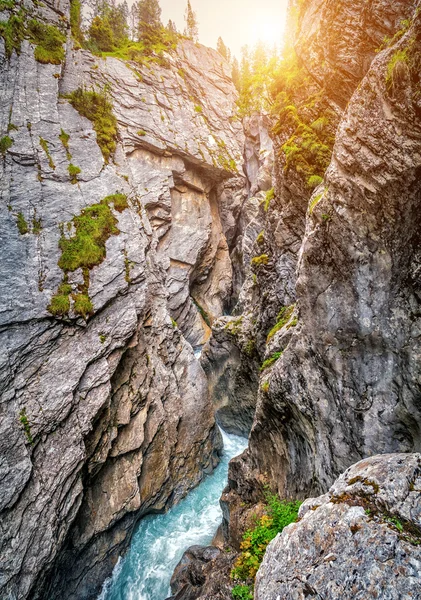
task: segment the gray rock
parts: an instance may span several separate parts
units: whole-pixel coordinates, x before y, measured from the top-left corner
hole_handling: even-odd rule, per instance
[[[270,543],[256,578],[255,600],[322,598],[326,600],[376,598],[384,600],[399,600],[403,598],[418,598],[421,594],[419,571],[421,564],[421,496],[420,491],[421,457],[418,453],[374,456],[352,466],[334,483],[328,494],[317,499],[307,500],[301,507],[298,522],[287,527]]]

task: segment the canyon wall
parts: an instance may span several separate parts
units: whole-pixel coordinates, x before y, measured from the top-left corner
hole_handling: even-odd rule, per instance
[[[112,57],[104,59],[76,47],[69,30],[69,1],[39,3],[26,0],[2,11],[1,20],[23,28],[21,38],[0,37],[1,90],[0,137],[11,141],[1,148],[0,175],[2,264],[0,282],[1,307],[0,502],[0,586],[2,598],[93,598],[128,544],[136,522],[148,512],[164,510],[179,499],[217,465],[221,446],[205,374],[195,355],[210,336],[212,322],[231,306],[233,265],[230,256],[240,233],[235,223],[251,186],[242,170],[245,133],[235,114],[236,91],[231,80],[229,66],[218,53],[184,39],[173,52],[144,61],[125,62]],[[65,44],[62,57],[53,64],[38,61],[39,49],[29,31],[52,25]],[[102,123],[82,116],[90,102],[103,108]],[[241,264],[234,265],[241,278]]]
[[[297,119],[282,121],[282,115],[294,112],[292,107],[284,109],[275,128],[275,147],[280,148],[275,203],[280,214],[295,205],[295,214],[305,207],[305,220],[301,220],[302,238],[298,253],[293,253],[297,272],[285,274],[286,282],[295,282],[295,305],[278,318],[278,325],[269,335],[263,358],[268,359],[261,377],[259,397],[248,450],[231,464],[228,488],[223,498],[227,521],[242,502],[255,502],[261,497],[263,486],[267,483],[283,497],[302,497],[325,492],[340,473],[362,458],[379,453],[420,451],[419,322],[419,222],[420,191],[419,14],[416,2],[395,4],[354,2],[339,10],[335,2],[308,2],[302,7],[297,29],[296,57],[306,76],[301,80],[300,95],[306,95],[308,76],[312,92],[319,85],[319,94],[330,106],[337,123],[331,160],[325,175],[310,197],[300,192],[308,173],[305,169],[307,157],[305,112],[298,101],[295,110],[301,123],[287,144],[296,146],[293,159],[285,141]],[[261,267],[266,285],[282,257]],[[288,226],[280,217],[275,228],[287,238]],[[292,247],[281,242],[278,246],[278,257]],[[235,540],[238,522],[236,516],[230,525]],[[264,250],[270,256],[271,245]]]

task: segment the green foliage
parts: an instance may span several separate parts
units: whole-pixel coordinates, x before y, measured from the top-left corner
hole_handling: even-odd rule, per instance
[[[73,184],[77,184],[78,181],[77,176],[81,173],[81,169],[71,163],[70,163],[68,167],[68,170],[72,185]]]
[[[269,261],[269,256],[266,254],[262,254],[262,255],[254,257],[251,261],[252,266],[256,266],[259,267],[263,265],[267,265]]]
[[[174,329],[176,329],[178,326],[177,322],[172,318],[171,317],[171,322]]]
[[[275,196],[275,192],[274,187],[266,192],[266,194],[264,202],[264,211],[267,212],[268,212],[270,205],[271,201],[273,200]]]
[[[92,303],[88,295],[82,293],[74,296],[74,309],[75,313],[81,316],[86,319],[89,315],[93,314],[94,310]]]
[[[10,148],[13,144],[13,140],[8,136],[3,136],[0,140],[0,154],[6,154],[6,153]]]
[[[15,4],[15,0],[0,0],[0,12],[1,12],[14,9]]]
[[[294,305],[282,307],[278,315],[276,324],[269,333],[267,337],[267,342],[269,342],[272,337],[282,328],[287,324],[291,317],[293,313],[295,308],[295,303]]]
[[[7,21],[0,21],[0,36],[4,39],[6,56],[9,60],[14,50],[15,50],[18,55],[20,52],[22,42],[25,36],[25,14],[23,10],[21,10],[16,14],[12,14]]]
[[[71,0],[70,5],[70,24],[72,37],[80,44],[84,42],[83,35],[81,29],[82,22],[81,11],[81,0]]]
[[[409,56],[409,49],[405,48],[394,53],[388,64],[386,74],[386,83],[389,89],[399,86],[403,76],[403,73],[407,72],[408,68]]]
[[[107,339],[107,335],[105,334],[100,334],[99,338],[102,345],[103,344],[105,343]]]
[[[93,20],[90,26],[89,31],[89,36],[90,40],[94,43],[99,50],[106,52],[112,52],[114,49],[114,41],[112,29],[109,20],[106,18],[101,18],[100,16],[96,16]]]
[[[36,47],[34,53],[35,59],[39,62],[45,64],[60,64],[64,59],[65,54],[63,46],[66,40],[66,38],[64,34],[60,32],[58,28],[52,25],[48,25],[33,19],[28,22],[27,32],[30,40]]]
[[[89,270],[103,261],[106,255],[106,242],[113,235],[118,235],[117,220],[113,214],[111,208],[121,212],[128,207],[127,197],[123,194],[115,194],[105,198],[99,203],[83,209],[80,215],[73,218],[72,222],[75,232],[70,238],[66,238],[63,232],[59,244],[61,255],[58,264],[64,272],[64,279],[57,292],[53,297],[47,310],[54,315],[64,316],[70,311],[70,295],[73,289],[67,283],[67,273],[81,268],[84,276],[84,285],[79,287],[80,293],[73,295],[75,313],[87,318],[94,310],[88,294],[89,284]]]
[[[197,19],[196,14],[192,9],[190,2],[190,0],[188,0],[187,4],[187,8],[185,14],[186,27],[185,30],[185,35],[195,42],[199,41],[198,40],[198,23]]]
[[[279,58],[275,49],[272,49],[260,42],[252,49],[245,45],[242,49],[241,65],[239,66],[236,60],[233,61],[233,79],[240,94],[238,102],[239,112],[239,116],[245,116],[255,112],[267,111],[273,103],[273,99],[271,91],[271,84],[280,66]]]
[[[19,416],[19,420],[22,425],[29,444],[33,445],[33,439],[32,437],[30,424],[26,414],[26,409],[24,408],[20,411]]]
[[[140,137],[143,137],[147,135],[146,131],[142,130],[138,130],[137,133]]]
[[[269,391],[270,386],[270,382],[268,381],[264,381],[261,386],[263,393],[267,394]]]
[[[80,215],[73,218],[73,222],[76,232],[72,238],[61,237],[59,244],[62,253],[58,263],[61,269],[66,272],[70,271],[74,271],[80,268],[91,268],[102,263],[106,255],[105,246],[106,241],[113,235],[118,235],[117,220],[110,209],[108,197],[99,203],[83,209]]]
[[[197,113],[201,113],[203,112],[203,108],[199,105],[196,105],[194,108],[195,112]]]
[[[66,151],[66,155],[68,160],[70,161],[72,157],[69,150],[69,145],[70,135],[66,133],[62,128],[60,133],[59,138]]]
[[[238,585],[232,588],[232,598],[235,600],[253,600],[253,593],[249,585]]]
[[[112,105],[108,97],[105,89],[100,92],[91,90],[89,91],[83,88],[79,88],[67,96],[73,107],[82,115],[89,119],[92,123],[97,136],[97,142],[101,149],[103,155],[106,162],[109,162],[110,157],[114,152],[116,147],[117,131],[117,121],[112,111]]]
[[[41,219],[37,219],[35,216],[32,220],[32,230],[33,234],[38,235],[41,233],[42,229],[42,223]]]
[[[9,132],[13,131],[17,131],[18,129],[18,127],[12,123],[9,123],[8,126],[7,131]]]
[[[276,362],[277,362],[282,355],[283,353],[282,351],[278,351],[273,354],[270,358],[264,361],[260,369],[261,372],[272,366]]]
[[[54,170],[56,168],[51,156],[49,149],[48,142],[40,136],[40,144],[46,155],[47,156],[50,168]]]
[[[309,188],[315,188],[319,186],[323,181],[323,177],[317,175],[313,175],[309,177],[307,183]]]
[[[17,227],[20,234],[23,235],[29,232],[29,229],[28,224],[22,212],[19,212],[17,216]]]
[[[288,502],[279,500],[278,496],[266,493],[266,514],[261,517],[257,522],[255,527],[245,532],[240,547],[242,551],[231,572],[231,577],[236,580],[253,582],[259,567],[262,561],[268,545],[286,526],[296,521],[301,502],[297,501]]]
[[[48,311],[55,316],[63,316],[67,314],[70,310],[70,303],[69,294],[58,293],[53,296],[50,303],[47,308]]]
[[[316,195],[312,200],[309,205],[309,211],[310,215],[311,215],[316,207],[322,199],[324,196],[326,192],[326,189],[325,191]]]
[[[264,244],[265,239],[264,236],[264,231],[261,231],[258,235],[256,239],[256,243],[260,245]]]
[[[211,320],[210,316],[200,304],[193,298],[192,299],[192,300],[203,319],[208,326],[209,327],[211,327]]]

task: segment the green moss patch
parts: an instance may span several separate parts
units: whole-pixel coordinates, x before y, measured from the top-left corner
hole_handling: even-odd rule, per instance
[[[10,149],[13,144],[13,140],[8,136],[3,136],[0,140],[0,154],[6,154],[6,152]]]
[[[80,114],[89,119],[92,123],[97,136],[97,142],[101,149],[103,156],[107,163],[115,151],[117,136],[117,121],[112,111],[112,104],[107,95],[105,90],[100,92],[91,90],[91,92],[83,88],[79,88],[67,96],[72,105]]]
[[[29,229],[28,224],[22,212],[19,212],[17,216],[17,226],[18,230],[21,235],[24,235],[29,232]]]
[[[63,45],[66,40],[65,35],[55,26],[42,23],[32,18],[28,24],[27,30],[30,41],[36,45],[34,53],[35,59],[42,64],[60,64],[64,59],[65,53]]]
[[[12,14],[7,21],[0,21],[0,36],[4,39],[6,56],[9,60],[14,50],[19,54],[22,42],[25,37],[25,14],[23,10],[21,10],[16,14]]]
[[[81,268],[84,276],[84,284],[78,287],[78,293],[72,295],[74,302],[74,309],[76,313],[86,318],[93,313],[93,307],[89,295],[89,270],[102,263],[106,256],[106,242],[113,235],[118,235],[117,219],[111,209],[121,212],[128,207],[127,197],[123,194],[114,194],[105,198],[99,203],[83,209],[80,215],[73,218],[71,222],[75,231],[74,235],[68,238],[63,233],[59,242],[61,254],[58,264],[64,273],[64,279],[57,292],[53,297],[47,309],[53,315],[65,316],[70,310],[70,297],[73,288],[67,283],[69,273]]]
[[[72,185],[73,184],[77,184],[78,181],[77,176],[81,173],[81,169],[78,167],[70,163],[68,167],[68,170]]]
[[[272,366],[276,362],[277,362],[284,352],[280,351],[279,352],[275,352],[269,359],[265,360],[260,369],[260,371],[263,371]]]
[[[267,342],[269,342],[279,330],[283,328],[288,322],[290,320],[295,308],[295,304],[287,307],[282,307],[278,315],[276,324],[269,333],[267,337]]]

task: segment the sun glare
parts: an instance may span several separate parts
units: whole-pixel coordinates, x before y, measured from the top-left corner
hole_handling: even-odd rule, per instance
[[[261,41],[270,46],[274,45],[279,46],[281,42],[283,33],[280,29],[280,26],[278,22],[269,21],[264,18],[263,17],[252,25],[251,38],[252,45],[260,41]]]

